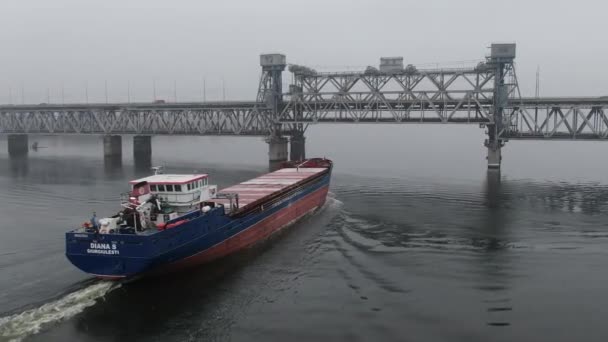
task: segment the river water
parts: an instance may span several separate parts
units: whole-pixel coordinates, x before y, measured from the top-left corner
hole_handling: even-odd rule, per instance
[[[272,240],[219,262],[170,277],[147,279],[125,284],[97,281],[71,266],[64,256],[63,232],[89,218],[93,209],[100,215],[117,211],[119,193],[125,190],[127,181],[146,173],[134,169],[130,138],[123,138],[123,164],[104,164],[99,137],[35,137],[41,147],[23,160],[8,159],[5,139],[0,141],[0,341],[405,341],[605,341],[608,337],[606,286],[608,262],[608,161],[601,157],[606,145],[592,142],[509,142],[503,151],[504,165],[501,174],[486,173],[482,131],[472,126],[388,126],[316,126],[308,131],[307,155],[331,157],[336,163],[329,201],[319,213],[303,220]],[[207,171],[215,183],[224,186],[256,176],[267,169],[266,147],[261,138],[153,137],[153,163],[165,166],[168,172]]]

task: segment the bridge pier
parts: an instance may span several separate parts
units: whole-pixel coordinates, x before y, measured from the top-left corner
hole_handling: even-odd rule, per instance
[[[149,171],[152,165],[151,161],[152,159],[152,151],[151,136],[145,135],[137,135],[133,137],[133,155],[134,159],[135,169],[139,171],[143,171],[145,170]]]
[[[104,160],[107,164],[108,162],[114,165],[121,164],[122,160],[122,137],[118,135],[107,135],[103,137],[103,144]]]
[[[103,137],[104,157],[122,157],[122,137],[119,135],[107,135]]]
[[[28,134],[8,134],[8,151],[10,157],[19,157],[26,156],[29,150],[28,141]]]
[[[302,134],[298,134],[290,137],[290,161],[299,161],[305,159],[305,143],[306,137]]]
[[[285,137],[273,135],[268,138],[267,141],[269,145],[269,169],[271,172],[277,170],[283,162],[288,161],[288,141]]]
[[[501,152],[501,147],[499,146],[488,146],[487,149],[487,161],[488,169],[495,170],[500,170],[502,157]]]

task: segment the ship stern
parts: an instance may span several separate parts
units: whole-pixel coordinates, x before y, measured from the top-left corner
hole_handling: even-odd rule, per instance
[[[145,237],[133,235],[101,234],[72,231],[66,234],[66,257],[76,267],[85,272],[100,278],[109,279],[121,279],[134,276],[143,273],[151,267],[152,263],[152,258],[150,257],[153,253],[148,246]]]

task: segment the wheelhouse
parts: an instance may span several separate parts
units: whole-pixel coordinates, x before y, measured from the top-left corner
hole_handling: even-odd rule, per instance
[[[193,174],[189,175],[177,174],[158,174],[147,177],[130,181],[133,195],[142,195],[146,193],[151,193],[161,200],[174,207],[179,211],[180,207],[190,207],[196,204],[207,200],[213,197],[218,189],[215,185],[209,185],[209,178],[207,174]],[[147,188],[141,186],[146,184]]]

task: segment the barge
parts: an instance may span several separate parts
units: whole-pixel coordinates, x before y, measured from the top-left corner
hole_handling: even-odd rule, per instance
[[[275,234],[304,216],[322,207],[326,200],[333,165],[330,160],[323,158],[314,158],[296,162],[287,162],[278,170],[220,190],[214,185],[209,184],[209,174],[164,174],[158,168],[153,176],[130,181],[130,191],[121,197],[121,210],[115,215],[98,219],[95,215],[80,227],[66,233],[66,255],[70,262],[82,271],[103,279],[121,279],[170,272],[210,262],[251,246]]]

